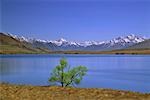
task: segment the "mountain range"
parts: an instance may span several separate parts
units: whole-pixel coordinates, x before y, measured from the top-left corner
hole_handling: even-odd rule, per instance
[[[0,51],[2,51],[12,49],[12,51],[14,47],[17,48],[13,50],[19,49],[19,51],[26,50],[24,51],[40,52],[44,52],[61,51],[105,51],[118,50],[123,49],[144,48],[150,48],[150,40],[147,38],[139,36],[137,36],[133,34],[131,34],[127,36],[122,37],[118,37],[108,41],[87,41],[83,42],[67,41],[67,40],[62,38],[57,40],[46,40],[36,39],[28,38],[21,36],[22,37],[15,35],[1,32],[0,35],[0,46],[4,49]],[[12,47],[10,48],[8,48],[8,45]]]

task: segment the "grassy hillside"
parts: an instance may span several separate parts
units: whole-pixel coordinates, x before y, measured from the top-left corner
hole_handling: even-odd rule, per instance
[[[47,49],[43,48],[35,48],[29,43],[25,42],[21,42],[14,38],[10,36],[8,36],[2,33],[0,33],[0,54],[8,54],[23,53],[46,53],[51,52]]]
[[[42,53],[40,54],[45,53],[49,53],[47,52],[42,51],[40,52],[41,51],[36,51],[24,48],[12,45],[0,45],[1,50],[0,48],[0,54],[31,54]]]

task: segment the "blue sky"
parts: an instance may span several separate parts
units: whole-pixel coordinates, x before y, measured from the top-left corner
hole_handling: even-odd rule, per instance
[[[38,38],[43,39],[50,39],[54,40],[62,37],[67,39],[76,41],[93,40],[99,40],[97,41],[108,40],[120,36],[124,36],[132,33],[137,35],[150,37],[150,0],[93,0],[39,0],[1,0],[1,14],[0,18],[2,18],[1,22],[1,26],[0,30],[4,32],[8,32],[13,33],[17,35],[22,35],[28,37]]]

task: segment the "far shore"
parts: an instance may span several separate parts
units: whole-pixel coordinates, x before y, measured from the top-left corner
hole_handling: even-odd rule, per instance
[[[0,96],[1,100],[150,100],[150,93],[141,93],[128,91],[118,90],[109,89],[97,88],[80,88],[66,87],[66,88],[58,86],[41,86],[17,85],[12,84],[0,83]]]
[[[122,55],[126,54],[133,55],[150,55],[150,49],[130,49],[126,50],[119,50],[105,51],[56,51],[42,52],[30,52],[16,51],[2,50],[1,49],[0,54],[111,54]]]

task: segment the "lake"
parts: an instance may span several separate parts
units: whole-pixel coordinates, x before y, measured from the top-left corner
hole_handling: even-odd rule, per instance
[[[16,55],[0,55],[0,82],[6,82],[16,84],[37,85],[49,85],[48,79],[53,68],[59,64],[59,60],[63,57],[67,58],[68,62],[71,67],[82,65],[87,67],[88,69],[87,75],[85,76],[81,82],[82,83],[76,87],[87,88],[108,88],[124,90],[128,90],[147,93],[150,93],[150,55],[115,55],[85,54],[34,54],[18,54]]]

